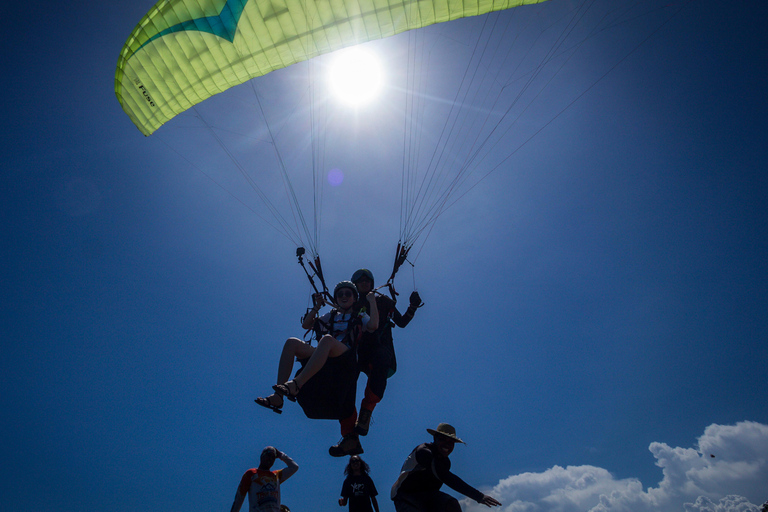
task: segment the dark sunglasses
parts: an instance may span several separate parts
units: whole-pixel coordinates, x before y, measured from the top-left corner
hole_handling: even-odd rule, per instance
[[[343,291],[339,291],[336,295],[337,298],[342,298],[353,297],[354,293],[350,290],[341,290]]]

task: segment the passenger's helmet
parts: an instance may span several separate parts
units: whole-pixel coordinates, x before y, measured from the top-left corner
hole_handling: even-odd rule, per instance
[[[333,296],[335,300],[338,291],[345,288],[349,288],[353,293],[355,300],[357,300],[359,296],[358,291],[356,287],[353,282],[349,281],[341,281],[335,286]]]

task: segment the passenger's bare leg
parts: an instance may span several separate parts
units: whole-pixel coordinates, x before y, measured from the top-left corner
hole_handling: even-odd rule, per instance
[[[297,338],[289,338],[285,343],[279,361],[277,377],[277,384],[282,384],[288,381],[292,372],[295,358],[304,359],[311,358],[316,349],[309,344]]]
[[[278,363],[277,384],[284,384],[290,377],[292,371],[295,358],[303,359],[310,358],[315,350],[311,345],[297,338],[289,338],[285,343]],[[273,393],[266,397],[270,404],[281,408],[283,404],[283,396],[279,393]]]
[[[294,380],[297,385],[300,388],[323,367],[329,357],[338,357],[347,351],[348,347],[331,336],[327,335],[322,337],[318,344],[318,346],[314,351],[301,372]]]

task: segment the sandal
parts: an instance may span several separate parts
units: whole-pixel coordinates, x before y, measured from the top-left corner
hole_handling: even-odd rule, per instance
[[[259,397],[254,400],[256,404],[272,410],[274,412],[278,414],[282,414],[282,408],[283,404],[278,405],[274,404],[270,398],[275,395],[271,395],[268,397]]]
[[[296,398],[300,391],[300,387],[293,379],[283,384],[279,384],[272,386],[273,390],[277,393],[291,401],[296,403]],[[294,392],[292,388],[296,388]]]

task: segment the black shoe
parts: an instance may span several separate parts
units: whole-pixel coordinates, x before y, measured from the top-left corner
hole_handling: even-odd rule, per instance
[[[361,445],[357,434],[349,434],[341,438],[339,443],[329,448],[329,454],[334,457],[341,457],[347,455],[356,455],[364,453],[364,451]]]
[[[369,430],[372,412],[372,411],[365,409],[361,409],[359,414],[354,428],[355,432],[361,436],[366,436]]]

